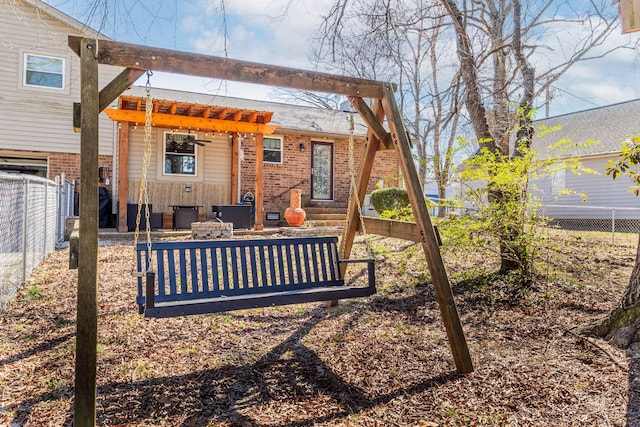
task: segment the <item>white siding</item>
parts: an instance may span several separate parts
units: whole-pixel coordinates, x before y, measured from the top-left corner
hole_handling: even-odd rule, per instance
[[[211,136],[206,137],[201,133],[195,133],[199,138],[213,141],[205,146],[197,146],[197,175],[192,177],[163,175],[162,161],[163,135],[167,129],[160,129],[153,127],[151,137],[152,148],[151,153],[151,160],[147,170],[147,179],[159,182],[173,182],[219,184],[229,184],[231,180],[231,166],[232,152],[227,135]],[[137,128],[130,127],[129,136],[129,179],[136,181],[141,179],[144,148],[144,126],[137,126]]]
[[[0,0],[0,61],[0,148],[39,151],[80,153],[80,135],[73,132],[72,125],[73,103],[80,101],[79,59],[66,44],[68,35],[82,35],[78,31],[19,0]],[[27,88],[22,85],[23,56],[24,52],[64,58],[67,64],[65,80],[66,90],[38,90],[38,88]],[[113,155],[113,124],[105,114],[101,114],[99,149],[100,154]],[[105,85],[119,73],[118,67],[100,66],[100,88]]]
[[[229,136],[225,134],[211,138],[203,138],[213,140],[204,147],[200,147],[200,152],[204,154],[203,170],[205,183],[225,184],[231,183],[232,149],[229,139]]]
[[[130,126],[129,131],[129,180],[140,180],[142,175],[142,169],[144,150],[144,128],[139,126],[135,130],[133,126]],[[152,128],[151,140],[152,142],[151,159],[147,171],[147,175],[148,179],[155,179],[157,174],[158,156],[158,146],[160,142],[157,128]],[[122,126],[127,125],[122,122]]]
[[[630,181],[628,177],[622,175],[615,180],[605,174],[606,166],[609,160],[617,160],[617,154],[607,157],[587,158],[582,160],[583,166],[595,170],[598,174],[584,174],[576,175],[567,170],[566,175],[566,188],[578,194],[555,197],[552,193],[552,177],[547,178],[536,183],[537,189],[537,194],[542,200],[545,205],[565,205],[585,207],[620,207],[640,208],[640,198],[635,196],[629,191]],[[610,211],[582,209],[573,209],[580,212],[572,212],[566,209],[549,208],[544,211],[549,216],[558,218],[578,215],[582,217],[610,217]],[[588,199],[584,202],[580,195],[583,191]]]
[[[154,212],[171,212],[171,205],[195,205],[200,206],[200,213],[204,214],[209,212],[212,204],[228,204],[231,199],[231,166],[232,152],[228,136],[205,137],[203,133],[195,133],[202,139],[207,139],[213,141],[205,146],[197,146],[197,176],[162,175],[162,164],[163,134],[167,129],[152,128],[151,139],[151,157],[147,172],[147,185],[150,203],[152,203]],[[139,194],[139,185],[141,180],[144,149],[144,126],[138,126],[135,130],[132,125],[129,129],[129,183],[128,198],[137,202]],[[187,187],[192,191],[186,192]]]

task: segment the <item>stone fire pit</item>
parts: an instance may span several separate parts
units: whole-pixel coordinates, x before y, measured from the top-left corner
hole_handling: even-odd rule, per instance
[[[229,222],[222,222],[217,219],[210,219],[210,220],[199,222],[193,222],[191,225],[192,238],[198,240],[205,240],[223,238],[231,238],[233,235],[233,223]]]

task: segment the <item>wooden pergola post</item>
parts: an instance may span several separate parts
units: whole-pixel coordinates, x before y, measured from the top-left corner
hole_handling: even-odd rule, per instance
[[[118,163],[117,185],[118,193],[118,232],[124,232],[128,231],[128,223],[127,212],[129,179],[128,175],[129,163],[129,122],[119,122]]]
[[[232,152],[231,179],[231,204],[239,203],[239,165],[240,152],[238,132],[234,132],[231,134]]]
[[[263,213],[264,199],[264,174],[263,170],[264,150],[264,141],[263,134],[259,133],[255,135],[256,155],[255,199],[254,216],[254,230],[263,230],[264,228],[262,211]]]

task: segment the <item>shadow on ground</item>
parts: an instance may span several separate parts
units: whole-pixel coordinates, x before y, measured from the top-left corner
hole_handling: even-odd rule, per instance
[[[393,393],[376,396],[367,396],[363,390],[346,382],[326,365],[316,353],[302,344],[301,339],[328,315],[325,310],[316,310],[311,318],[303,324],[284,341],[253,363],[244,365],[225,365],[215,369],[203,370],[186,375],[162,377],[133,382],[109,383],[98,388],[98,425],[131,425],[159,423],[163,420],[179,420],[177,426],[200,426],[221,422],[237,425],[261,426],[260,422],[251,415],[269,406],[287,404],[291,407],[304,408],[305,416],[288,417],[283,414],[281,426],[311,425],[347,417],[352,414],[386,403],[398,397],[419,393],[459,377],[455,372],[437,375],[397,389]],[[31,408],[41,403],[64,399],[72,400],[73,390],[62,387],[50,393],[30,398],[11,408],[2,408],[6,411],[13,411],[15,415],[11,425],[21,425],[28,419]],[[319,395],[323,395],[325,401],[330,401],[332,405],[322,408],[312,408],[304,401],[314,399]],[[64,425],[72,425],[72,407]]]

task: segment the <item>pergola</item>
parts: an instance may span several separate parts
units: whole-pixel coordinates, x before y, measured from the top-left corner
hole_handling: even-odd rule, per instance
[[[237,203],[238,185],[238,161],[239,153],[238,134],[243,133],[253,134],[255,138],[257,155],[262,155],[263,137],[271,134],[279,127],[269,124],[273,116],[273,112],[251,110],[159,99],[153,99],[152,125],[155,127],[210,132],[231,133],[232,139],[231,204]],[[118,150],[118,202],[119,231],[126,231],[127,200],[128,190],[129,124],[145,124],[146,98],[137,96],[120,96],[117,109],[108,108],[104,110],[111,119],[125,125],[120,127]],[[255,196],[256,212],[262,212],[264,200],[263,184],[264,178],[262,161],[256,161],[256,171]],[[254,229],[263,230],[263,215],[256,215]]]
[[[473,372],[473,366],[451,289],[428,212],[413,159],[411,148],[395,98],[393,84],[389,83],[234,60],[229,59],[94,39],[69,36],[69,47],[80,57],[81,73],[81,105],[74,109],[74,123],[79,113],[78,123],[81,130],[81,189],[78,279],[74,426],[95,426],[96,412],[97,276],[98,228],[98,115],[146,70],[154,70],[227,80],[346,95],[369,127],[364,151],[358,167],[356,182],[357,193],[351,197],[346,222],[339,248],[341,258],[349,258],[356,233],[361,222],[358,207],[363,201],[377,150],[394,149],[397,154],[416,222],[403,236],[413,236],[422,245],[456,367],[459,373]],[[123,72],[100,91],[98,84],[98,64],[106,64],[126,68]],[[394,235],[394,227],[372,227],[386,235]],[[386,118],[389,133],[381,124]]]

